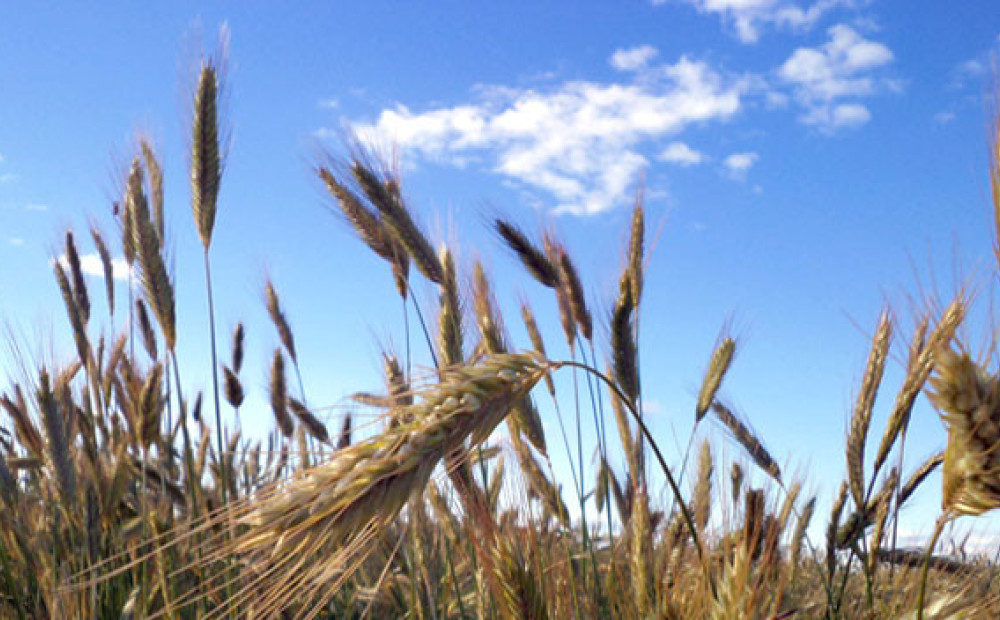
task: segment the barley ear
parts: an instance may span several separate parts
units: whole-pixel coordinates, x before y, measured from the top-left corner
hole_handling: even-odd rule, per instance
[[[712,355],[709,366],[702,383],[698,396],[696,408],[696,421],[700,421],[709,410],[713,401],[732,362],[735,352],[735,341],[729,337],[724,337],[716,348]]]
[[[543,251],[534,245],[520,228],[510,222],[497,218],[495,222],[496,232],[516,255],[527,270],[539,283],[550,288],[558,287],[560,281],[559,274],[556,268]]]
[[[439,252],[439,260],[442,267],[442,280],[440,287],[438,326],[438,347],[441,366],[448,366],[459,364],[464,360],[463,346],[462,313],[459,297],[456,270],[451,252],[447,247],[442,245]]]
[[[126,201],[126,209],[132,222],[134,247],[137,254],[140,277],[148,302],[153,310],[164,336],[168,350],[173,350],[176,342],[176,329],[173,285],[170,280],[149,214],[148,202],[143,189],[143,175],[139,160],[134,159],[128,179]]]
[[[44,369],[40,372],[37,400],[47,437],[46,445],[48,458],[54,471],[63,505],[67,510],[76,505],[76,477],[70,453],[70,445],[67,437],[66,420],[55,395],[52,390],[48,372]]]
[[[218,102],[219,73],[216,64],[211,61],[203,61],[199,74],[197,87],[193,105],[194,111],[192,131],[191,177],[192,207],[200,239],[206,253],[210,246],[216,215],[217,203],[223,163],[220,144]]]
[[[278,333],[281,342],[293,362],[297,364],[297,356],[293,334],[286,316],[281,307],[279,299],[272,281],[268,278],[265,285],[265,290],[266,306],[268,314]]]
[[[237,409],[242,405],[245,396],[242,384],[235,372],[227,366],[223,365],[224,387],[223,393],[228,403],[233,407]]]
[[[847,481],[843,481],[837,495],[831,508],[831,513],[826,532],[826,562],[828,582],[832,583],[833,577],[836,567],[836,553],[838,549],[838,533],[840,526],[840,521],[848,494],[848,485]]]
[[[565,249],[561,248],[558,258],[557,267],[559,271],[561,283],[565,290],[565,295],[569,302],[569,306],[575,323],[579,326],[580,332],[586,340],[591,341],[593,337],[593,321],[585,300],[582,284],[577,270]]]
[[[300,401],[294,397],[290,397],[287,401],[292,412],[311,436],[322,443],[329,443],[329,434],[324,424]]]
[[[164,199],[164,178],[162,166],[149,139],[142,138],[140,142],[140,148],[148,175],[149,180],[150,198],[152,205],[152,219],[161,251],[166,241],[165,234]]]
[[[67,229],[65,241],[66,243],[66,256],[72,280],[74,300],[84,326],[89,322],[90,312],[90,303],[80,258],[72,231]]]
[[[86,363],[89,358],[90,347],[83,318],[80,311],[69,279],[61,263],[57,259],[53,264],[54,273],[66,308],[78,354],[81,363]]]
[[[1000,379],[973,361],[967,353],[958,353],[947,346],[938,351],[935,373],[930,380],[930,400],[939,409],[941,417],[948,429],[948,442],[942,470],[942,507],[947,515],[978,515],[1000,506],[1000,452],[996,449],[1000,443]]]
[[[712,406],[712,410],[727,429],[731,432],[734,437],[744,448],[758,467],[767,473],[776,481],[781,482],[781,475],[779,466],[756,435],[738,418],[734,415],[730,409],[718,401],[715,401]]]
[[[522,300],[521,305],[521,311],[522,319],[530,340],[535,351],[545,357],[547,357],[544,343],[534,315],[533,311],[527,301]],[[545,383],[550,395],[554,396],[555,392],[554,383],[549,373],[544,376]]]
[[[637,307],[640,301],[643,287],[644,233],[645,235],[644,200],[644,189],[640,188],[637,193],[631,221],[627,261],[627,272],[632,292],[632,297]]]
[[[92,238],[102,264],[109,314],[113,316],[115,307],[114,283],[115,279],[114,268],[110,252],[99,230],[93,225],[90,230]]]
[[[866,365],[861,387],[851,419],[847,442],[847,464],[849,484],[852,498],[856,506],[860,508],[865,506],[866,502],[864,467],[864,453],[877,391],[882,379],[891,338],[892,322],[888,312],[882,311]]]
[[[241,322],[236,325],[233,334],[232,354],[231,359],[232,371],[237,374],[241,371],[244,356],[245,340],[245,329],[243,323]]]
[[[393,240],[377,213],[373,212],[363,204],[361,199],[348,189],[348,187],[339,181],[329,169],[321,166],[317,169],[317,173],[329,192],[336,200],[342,214],[349,222],[365,244],[377,255],[389,262],[393,262],[395,254]]]
[[[294,434],[294,422],[288,412],[288,406],[287,389],[284,357],[280,349],[276,349],[273,356],[270,377],[270,404],[278,427],[284,437],[289,438]]]
[[[634,300],[632,296],[632,289],[627,279],[623,279],[620,289],[620,293],[613,310],[611,322],[611,344],[615,379],[634,407],[638,400],[640,388],[639,383],[639,375],[637,362],[638,356],[634,333],[632,314],[635,308]]]
[[[705,440],[702,445],[699,455],[698,470],[692,505],[692,510],[698,530],[703,532],[707,526],[711,515],[713,466],[712,454],[709,442]]]
[[[141,298],[135,300],[136,310],[136,317],[143,343],[146,350],[151,359],[157,359],[158,355],[156,337],[148,314],[146,305]]]
[[[911,340],[906,367],[906,375],[897,396],[885,430],[879,444],[874,462],[873,475],[878,475],[897,439],[908,425],[913,406],[927,376],[924,371],[925,365],[922,361],[926,347],[926,339],[929,323],[926,315],[921,320]]]
[[[433,282],[440,284],[442,279],[441,266],[431,244],[417,226],[404,204],[397,183],[383,183],[374,171],[356,159],[352,168],[355,177],[371,203],[378,211],[396,239],[401,243],[423,275]]]

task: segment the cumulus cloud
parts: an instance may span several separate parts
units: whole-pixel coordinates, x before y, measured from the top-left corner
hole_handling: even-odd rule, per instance
[[[641,45],[636,47],[620,49],[614,52],[609,61],[612,66],[617,69],[623,71],[634,71],[643,68],[658,54],[658,50],[654,47],[650,45]]]
[[[791,86],[798,103],[805,109],[800,119],[803,123],[816,126],[824,130],[834,130],[841,127],[857,127],[870,120],[870,114],[866,107],[857,101],[883,90],[895,90],[896,84],[890,80],[881,78],[874,72],[893,61],[893,54],[886,45],[866,39],[849,26],[841,24],[828,29],[829,40],[818,48],[800,47],[778,68],[779,79]]]
[[[82,271],[85,275],[104,279],[104,267],[99,255],[95,253],[80,254],[80,263]],[[113,278],[116,280],[128,280],[129,268],[127,262],[123,257],[112,258],[112,264]],[[66,255],[62,254],[56,259],[64,268],[68,269],[69,267]]]
[[[702,163],[706,158],[704,154],[694,149],[682,142],[670,142],[661,152],[658,159],[665,162],[676,164],[682,166],[690,166]]]
[[[749,170],[755,165],[760,156],[755,152],[738,152],[727,156],[723,162],[724,167],[733,178],[744,179]]]
[[[727,28],[731,28],[739,40],[744,43],[756,43],[759,39],[762,28],[769,26],[800,31],[807,30],[813,26],[825,15],[839,6],[851,6],[851,0],[818,0],[807,4],[785,0],[684,0],[693,6],[701,13],[718,15]],[[664,4],[669,0],[652,0],[654,5]]]
[[[481,155],[493,171],[523,187],[542,191],[554,198],[557,211],[581,214],[597,214],[622,203],[648,159],[642,154],[663,139],[678,134],[692,125],[729,118],[740,110],[743,85],[737,80],[728,80],[703,62],[683,57],[673,64],[643,65],[640,73],[621,83],[574,81],[555,84],[546,89],[493,88],[480,91],[488,94],[476,102],[418,112],[402,105],[381,112],[374,123],[357,127],[360,134],[400,145],[405,151],[451,163],[468,162],[470,155]]]

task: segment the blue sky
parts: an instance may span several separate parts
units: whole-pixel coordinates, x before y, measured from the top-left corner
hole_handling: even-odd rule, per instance
[[[478,255],[493,273],[515,343],[527,343],[515,319],[518,295],[532,299],[556,356],[559,329],[549,295],[528,280],[486,229],[487,215],[500,212],[535,230],[554,224],[579,264],[599,323],[604,324],[613,300],[632,196],[644,177],[652,243],[641,341],[644,383],[655,429],[668,449],[687,440],[699,378],[722,326],[732,325],[741,346],[723,395],[750,421],[788,471],[807,471],[809,484],[828,501],[842,472],[845,427],[879,309],[889,301],[900,319],[901,348],[912,316],[911,300],[935,289],[945,296],[966,280],[986,283],[992,265],[988,176],[992,59],[1000,32],[1000,4],[984,0],[951,5],[886,0],[669,0],[661,2],[357,3],[170,3],[140,12],[133,3],[0,3],[0,312],[31,351],[65,360],[73,354],[49,264],[66,226],[83,235],[91,219],[112,235],[116,177],[140,130],[154,138],[166,163],[168,224],[178,283],[181,358],[192,388],[208,387],[206,316],[199,248],[188,203],[185,120],[192,72],[202,48],[213,49],[218,25],[227,21],[232,34],[227,115],[233,135],[213,243],[220,331],[246,320],[251,354],[244,374],[253,416],[269,425],[265,386],[266,360],[277,340],[260,302],[264,273],[273,276],[298,338],[311,404],[344,404],[345,393],[379,386],[380,346],[402,347],[401,311],[388,270],[326,209],[332,206],[310,171],[321,149],[339,150],[344,124],[399,151],[407,194],[431,238],[454,245],[466,267]],[[916,460],[943,446],[944,432],[926,405],[916,417],[910,452]],[[929,529],[938,499],[936,487],[921,494],[911,515],[913,529]],[[417,281],[417,299],[430,313],[435,291]],[[887,391],[876,410],[876,436],[894,395]],[[898,363],[888,384],[898,386]]]

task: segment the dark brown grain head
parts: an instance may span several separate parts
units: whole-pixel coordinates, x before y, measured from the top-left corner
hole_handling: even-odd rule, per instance
[[[191,168],[190,174],[191,180],[192,207],[200,240],[206,253],[210,247],[216,216],[218,195],[221,182],[223,162],[223,148],[220,140],[219,113],[219,68],[214,61],[206,60],[202,64],[199,74],[193,105]]]
[[[273,355],[270,376],[270,400],[272,411],[279,429],[284,437],[289,438],[294,434],[294,422],[288,411],[288,399],[284,357],[280,348],[276,349]]]
[[[141,299],[136,299],[136,317],[143,343],[145,348],[151,359],[156,359],[158,355],[156,336],[149,316],[145,302]]]
[[[562,247],[558,257],[557,267],[559,271],[561,283],[565,290],[565,295],[569,302],[570,309],[574,320],[579,327],[581,335],[588,341],[592,341],[593,335],[593,321],[586,302],[582,284],[575,266],[566,250]]]
[[[289,406],[292,412],[299,420],[308,433],[316,440],[325,443],[329,443],[329,434],[326,427],[304,403],[293,397],[288,398]]]
[[[161,251],[166,240],[164,209],[164,177],[162,165],[157,156],[151,141],[143,137],[140,141],[140,148],[148,175],[150,200],[152,207],[152,220]]]
[[[414,221],[395,185],[397,191],[392,191],[393,186],[388,186],[373,169],[359,159],[355,159],[351,170],[370,203],[375,207],[395,239],[403,246],[423,275],[433,282],[440,284],[442,276],[440,263],[430,243]]]
[[[559,285],[559,275],[556,268],[542,250],[535,246],[518,226],[510,222],[497,218],[495,222],[495,228],[497,233],[520,260],[531,275],[540,283],[547,287],[554,288]]]
[[[279,299],[272,281],[268,278],[265,284],[265,301],[268,314],[278,333],[281,342],[293,362],[297,364],[297,356],[294,338],[290,325],[284,312],[281,307]]]
[[[223,365],[224,384],[224,396],[229,404],[233,407],[238,409],[242,405],[245,396],[242,384],[239,378],[235,372],[227,366]]]
[[[72,231],[67,229],[65,241],[67,263],[69,267],[75,301],[79,313],[80,313],[82,321],[85,325],[89,322],[90,312],[90,303],[87,289],[80,258]]]
[[[129,213],[132,224],[134,246],[139,267],[140,279],[148,302],[153,310],[164,336],[168,350],[173,350],[176,342],[176,332],[174,294],[173,285],[170,278],[157,240],[154,226],[150,219],[148,203],[143,187],[143,174],[140,160],[135,158],[128,179],[125,210]]]
[[[244,357],[245,345],[245,331],[244,324],[241,322],[236,325],[233,333],[232,356],[231,363],[233,372],[239,374],[241,370]]]
[[[93,225],[90,230],[92,238],[101,261],[106,291],[106,296],[109,312],[113,317],[115,306],[114,282],[115,280],[114,267],[110,252],[99,230]]]

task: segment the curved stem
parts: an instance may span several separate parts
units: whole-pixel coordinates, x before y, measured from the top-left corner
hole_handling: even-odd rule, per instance
[[[936,523],[934,532],[928,547],[921,572],[920,585],[918,595],[916,620],[923,620],[924,614],[927,578],[928,578],[929,568],[933,554],[934,549],[943,530],[949,519],[947,514],[943,514]]]
[[[620,399],[636,422],[643,435],[648,442],[658,461],[680,509],[686,525],[690,532],[694,546],[705,571],[713,596],[716,596],[716,588],[714,580],[708,568],[706,557],[695,527],[693,518],[689,508],[684,501],[681,491],[668,466],[658,446],[641,416],[628,398],[612,380],[600,371],[579,362],[563,360],[551,363],[553,371],[562,367],[576,367],[592,374],[606,384],[616,397]]]

